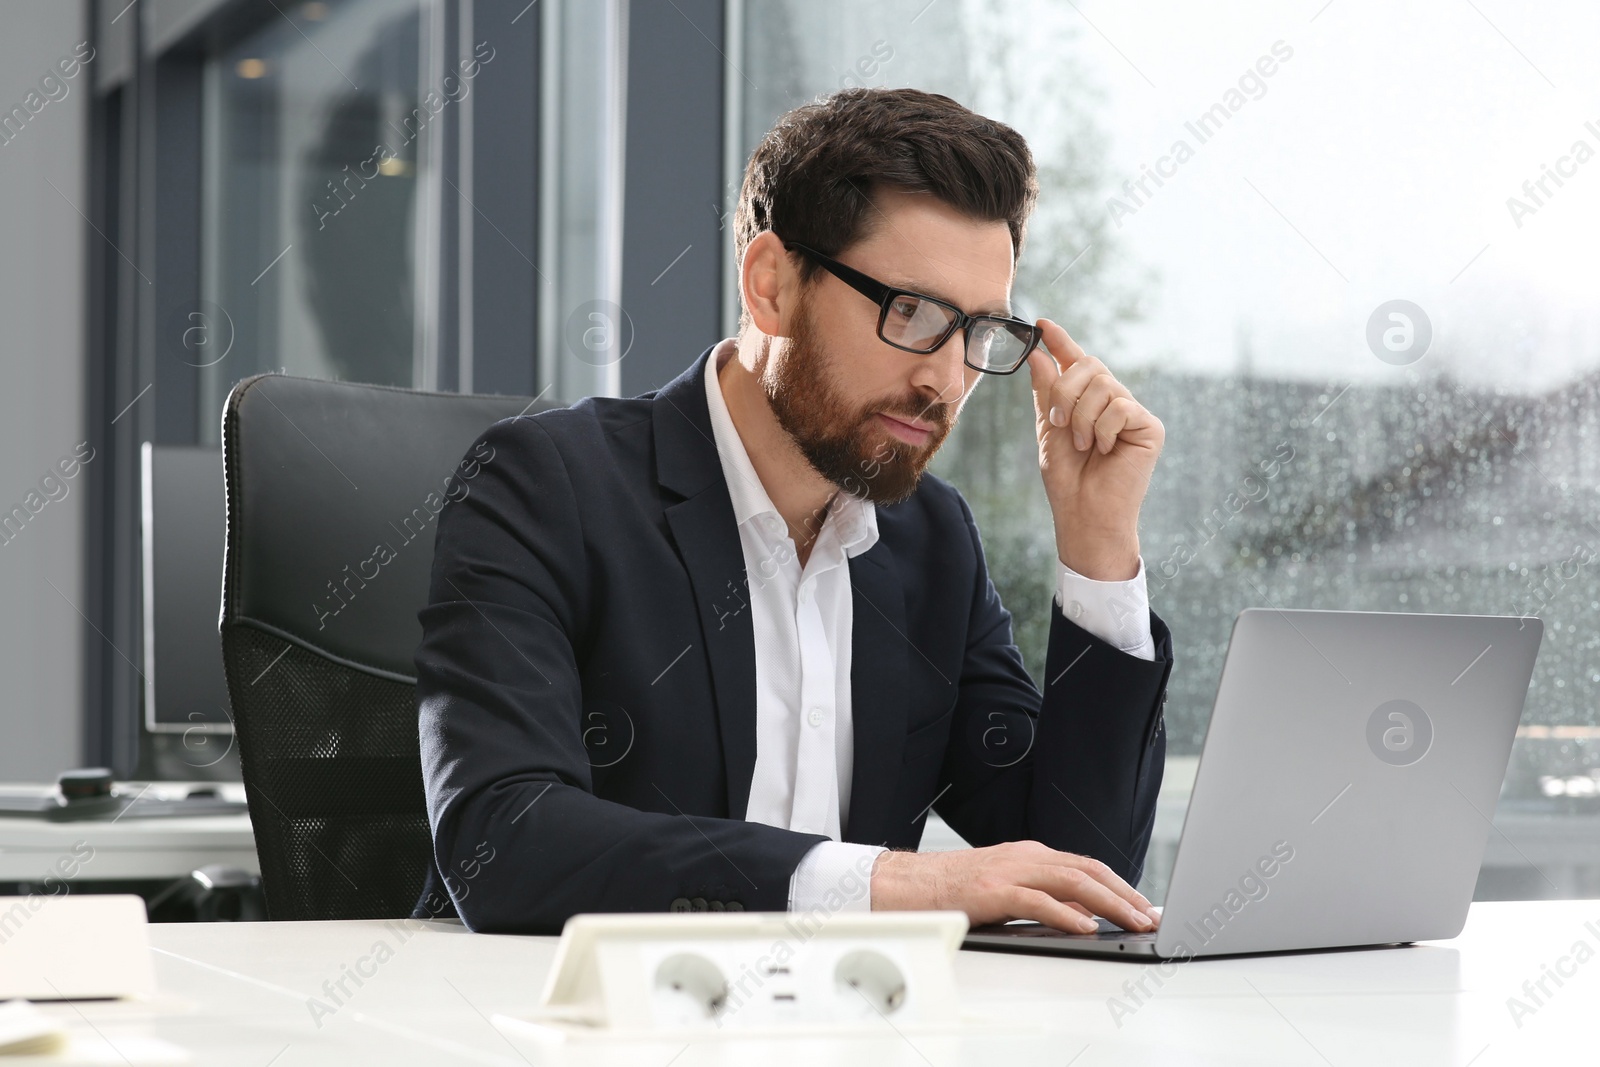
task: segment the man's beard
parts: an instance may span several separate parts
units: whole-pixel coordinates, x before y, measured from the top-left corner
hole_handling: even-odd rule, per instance
[[[844,491],[883,507],[909,499],[926,467],[954,425],[956,406],[937,399],[930,403],[915,393],[896,398],[877,398],[858,405],[839,392],[830,373],[830,361],[817,342],[807,304],[801,304],[782,358],[776,364],[765,354],[760,375],[763,389],[779,422],[817,472]],[[916,446],[894,436],[876,416],[880,413],[933,424],[928,442]]]

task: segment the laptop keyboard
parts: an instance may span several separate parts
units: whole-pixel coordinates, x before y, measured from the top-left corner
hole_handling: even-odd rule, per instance
[[[1004,924],[994,924],[972,927],[968,934],[995,935],[1014,938],[1032,938],[1140,942],[1155,941],[1158,931],[1131,931],[1123,929],[1105,918],[1096,917],[1097,931],[1090,933],[1071,933],[1034,922],[1016,922]]]

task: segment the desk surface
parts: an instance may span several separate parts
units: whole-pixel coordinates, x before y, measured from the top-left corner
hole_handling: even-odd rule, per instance
[[[1600,990],[1600,900],[1476,903],[1460,938],[1408,947],[1175,963],[1158,988],[1151,964],[961,952],[955,964],[965,1012],[1007,1022],[1011,1032],[967,1039],[909,1038],[885,1026],[882,1039],[859,1044],[843,1057],[808,1039],[774,1047],[674,1043],[561,1053],[514,1044],[488,1021],[496,1013],[525,1014],[535,1006],[556,940],[471,934],[456,924],[364,922],[160,925],[150,928],[161,999],[153,1004],[107,1003],[47,1006],[85,1039],[154,1035],[192,1051],[195,1062],[269,1067],[348,1063],[439,1064],[620,1063],[688,1067],[695,1064],[869,1062],[874,1066],[1004,1062],[1079,1067],[1110,1064],[1439,1065],[1593,1062],[1600,1040],[1594,1013]],[[357,968],[369,974],[335,1007],[324,985]],[[1522,986],[1544,978],[1546,992],[1535,1001]],[[1143,978],[1149,994],[1133,998],[1128,984]],[[335,1008],[330,1015],[313,1013],[313,996]],[[1507,999],[1515,997],[1529,1010],[1514,1015]],[[1119,1019],[1110,1010],[1113,997],[1125,1008]]]

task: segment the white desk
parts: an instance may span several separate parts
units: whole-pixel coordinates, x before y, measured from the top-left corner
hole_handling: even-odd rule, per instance
[[[260,873],[250,818],[242,814],[56,822],[32,818],[0,817],[0,882],[40,881],[67,857],[92,856],[79,864],[72,881],[181,878],[197,868],[215,863]],[[195,785],[214,784],[224,799],[244,801],[244,787],[238,783],[161,783],[149,786],[147,796],[182,796]],[[4,793],[40,795],[54,788],[46,785],[2,785]],[[148,783],[118,783],[116,790],[138,795]]]
[[[318,1064],[524,1064],[609,1062],[679,1067],[701,1064],[931,1064],[1167,1065],[1174,1064],[1452,1067],[1594,1062],[1600,1038],[1594,1015],[1600,992],[1600,900],[1476,904],[1461,938],[1405,948],[1189,962],[1178,970],[1118,1028],[1106,1003],[1147,970],[1143,964],[961,952],[956,967],[966,1011],[1013,1022],[1013,1035],[972,1040],[962,1049],[941,1038],[909,1041],[885,1026],[883,1038],[839,1054],[810,1040],[772,1046],[666,1044],[555,1058],[533,1045],[516,1047],[487,1021],[495,1013],[523,1014],[535,1006],[556,940],[470,934],[456,924],[423,923],[402,942],[397,927],[378,922],[162,925],[151,928],[162,1001],[154,1004],[102,1003],[48,1006],[86,1038],[152,1034],[192,1051],[195,1063],[282,1067]],[[1506,1002],[1581,942],[1593,958],[1561,965],[1573,975],[1517,1027]],[[333,1015],[314,1020],[308,999],[358,965],[370,973]],[[394,955],[380,964],[360,963],[381,941]]]

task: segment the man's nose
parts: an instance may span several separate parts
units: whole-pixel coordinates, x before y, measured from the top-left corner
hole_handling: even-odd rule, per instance
[[[945,404],[953,403],[961,397],[965,384],[964,358],[966,339],[965,331],[959,328],[953,331],[940,348],[919,358],[912,383],[931,400]]]

